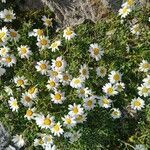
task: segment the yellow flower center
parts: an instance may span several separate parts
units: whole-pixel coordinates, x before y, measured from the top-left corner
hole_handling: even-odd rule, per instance
[[[12,19],[12,15],[10,14],[8,14],[4,17],[9,20]]]
[[[57,42],[55,42],[51,44],[51,47],[54,48],[58,47],[58,46]]]
[[[26,102],[30,102],[31,100],[32,99],[28,96],[24,96],[26,97],[24,98]]]
[[[146,69],[150,67],[150,64],[148,63],[144,63],[143,65],[143,69],[144,68]]]
[[[111,87],[107,89],[107,93],[110,94],[114,93],[113,92],[113,88]]]
[[[148,88],[144,87],[142,90],[143,93],[147,93],[148,92]]]
[[[20,49],[21,53],[23,54],[27,53],[27,49],[24,47]]]
[[[3,55],[6,54],[6,49],[4,48],[0,50],[2,51],[1,52]]]
[[[44,142],[41,138],[39,141],[39,145],[40,143],[41,145],[45,143]]]
[[[134,102],[134,106],[138,106],[137,107],[141,106],[141,102],[137,100]]]
[[[10,36],[12,37],[16,37],[17,35],[17,33],[12,31],[11,33],[10,31]]]
[[[119,113],[117,111],[113,111],[113,115],[117,116]]]
[[[41,45],[47,45],[48,43],[49,42],[45,39],[41,39],[40,41]]]
[[[17,81],[18,86],[20,86],[24,84],[24,81],[20,79],[18,80]]]
[[[72,111],[73,111],[74,114],[77,114],[78,112],[78,108],[76,107],[74,107]]]
[[[85,69],[83,69],[82,72],[83,75],[86,75],[87,74],[87,70]]]
[[[69,79],[68,75],[64,75],[63,78],[63,80],[67,81]]]
[[[55,64],[56,67],[61,67],[62,66],[62,62],[60,61],[56,61]]]
[[[80,89],[80,94],[83,94],[81,95],[85,94],[85,90],[84,89]]]
[[[36,88],[34,87],[30,87],[32,88],[29,88],[28,92],[29,94],[33,94],[35,92]]]
[[[48,26],[52,26],[52,20],[50,19],[46,19],[45,22]]]
[[[50,81],[49,84],[51,87],[55,87],[55,85],[56,85],[54,81]]]
[[[13,101],[12,106],[17,107],[18,106],[17,101]]]
[[[67,124],[71,124],[71,119],[69,118],[67,118],[66,121]]]
[[[6,57],[5,61],[8,63],[9,63],[13,60],[9,57]]]
[[[127,13],[128,8],[126,7],[125,6],[122,10],[123,14]]]
[[[75,119],[78,121],[82,120],[83,116],[82,118],[82,115],[80,115]]]
[[[27,116],[32,116],[33,113],[32,110],[27,110],[26,113]]]
[[[120,77],[119,74],[115,74],[113,77],[114,80],[117,81],[121,78]]]
[[[54,97],[56,101],[57,99],[57,101],[61,100],[61,95],[62,94],[56,93]]]
[[[79,78],[78,80],[77,78],[74,82],[74,84],[79,84],[80,82]]]
[[[70,36],[71,34],[72,36],[73,31],[69,30],[67,30],[66,33],[66,35]]]
[[[50,125],[51,124],[51,120],[49,118],[45,118],[44,121],[44,125]]]
[[[57,132],[61,129],[60,128],[58,124],[57,124],[52,128]]]
[[[58,72],[56,71],[52,71],[51,74],[52,76],[56,77],[58,74]]]
[[[105,104],[109,104],[108,98],[107,100],[106,98],[102,100],[102,103]]]
[[[93,48],[94,55],[98,55],[99,53],[99,48]]]
[[[47,68],[46,64],[41,64],[40,66],[41,70],[45,70]]]
[[[89,107],[92,106],[92,100],[88,100],[87,104]]]
[[[40,36],[44,35],[44,34],[43,30],[39,29],[37,31],[37,35]]]
[[[0,32],[0,39],[2,42],[2,38],[7,34],[4,32]]]
[[[134,0],[127,0],[128,5],[131,6],[134,4]]]

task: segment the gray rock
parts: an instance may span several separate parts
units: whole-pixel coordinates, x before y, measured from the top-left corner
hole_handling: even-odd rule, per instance
[[[9,140],[9,135],[7,131],[5,129],[1,123],[0,124],[0,150],[3,150],[4,148],[7,144]]]

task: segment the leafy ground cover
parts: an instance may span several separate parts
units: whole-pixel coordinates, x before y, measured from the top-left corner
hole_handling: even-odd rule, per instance
[[[54,15],[46,8],[36,11],[25,12],[15,11],[16,6],[8,3],[3,3],[1,6],[2,11],[1,15],[0,44],[0,65],[1,63],[0,72],[1,77],[0,84],[1,95],[0,108],[0,119],[11,135],[10,143],[14,143],[15,146],[24,149],[55,149],[55,148],[63,150],[71,149],[73,150],[78,149],[82,150],[91,149],[117,149],[150,149],[150,108],[149,100],[150,88],[150,77],[149,73],[150,69],[149,30],[149,8],[145,7],[135,7],[133,4],[127,7],[126,14],[118,15],[111,13],[104,19],[94,24],[88,21],[76,27],[57,30],[58,25],[54,18]],[[14,9],[15,17],[11,22],[4,19],[2,15],[4,9]],[[42,19],[45,14],[49,21]],[[15,34],[11,34],[11,29],[15,29]],[[124,4],[120,10],[125,8],[127,4]]]

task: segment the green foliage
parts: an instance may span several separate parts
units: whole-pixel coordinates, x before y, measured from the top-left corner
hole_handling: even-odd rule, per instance
[[[45,115],[49,113],[56,116],[57,121],[68,112],[67,107],[69,104],[76,103],[83,103],[81,99],[78,98],[75,90],[70,90],[69,86],[59,88],[66,93],[67,100],[61,106],[53,104],[50,100],[49,92],[46,90],[45,86],[47,83],[48,77],[42,75],[35,70],[35,62],[42,60],[52,60],[59,56],[63,56],[67,62],[67,69],[73,77],[78,77],[80,65],[86,63],[90,68],[90,76],[85,85],[94,91],[96,95],[102,96],[102,86],[108,82],[108,75],[104,79],[96,77],[96,67],[103,65],[107,68],[108,73],[112,70],[118,70],[123,73],[123,79],[122,79],[126,86],[125,91],[112,98],[113,104],[116,108],[119,107],[122,111],[122,118],[117,120],[113,120],[110,115],[110,110],[106,110],[101,108],[97,105],[94,110],[89,112],[85,123],[75,128],[81,130],[82,134],[81,139],[72,145],[62,138],[55,138],[55,144],[62,150],[88,150],[92,149],[97,150],[102,149],[106,150],[123,149],[133,149],[133,145],[140,143],[146,145],[147,148],[150,148],[150,113],[149,98],[145,98],[146,108],[132,115],[130,111],[127,107],[130,103],[132,98],[137,97],[137,86],[141,84],[142,79],[146,77],[145,74],[138,71],[139,64],[143,59],[150,61],[150,57],[149,43],[150,37],[148,17],[149,18],[148,9],[142,9],[133,11],[123,24],[120,23],[120,18],[113,14],[95,24],[88,21],[80,25],[75,28],[76,37],[69,42],[62,38],[62,30],[55,32],[57,25],[55,21],[53,21],[53,28],[45,28],[41,20],[42,15],[48,15],[50,17],[54,17],[50,11],[45,8],[38,11],[20,12],[20,11],[16,13],[17,18],[13,23],[8,25],[9,28],[13,28],[18,30],[21,37],[18,43],[9,43],[8,46],[13,50],[13,54],[17,57],[17,64],[12,68],[7,68],[7,74],[1,77],[0,86],[1,93],[3,97],[0,102],[0,119],[1,121],[12,135],[19,133],[24,135],[26,138],[26,149],[32,149],[33,143],[37,133],[41,132],[40,128],[38,128],[34,121],[29,122],[23,118],[26,110],[19,101],[20,108],[18,113],[13,113],[8,106],[8,102],[9,98],[4,90],[4,86],[9,86],[13,89],[15,97],[20,101],[22,91],[18,91],[12,80],[14,76],[23,75],[29,80],[30,85],[27,89],[32,85],[38,85],[38,89],[41,91],[36,101],[36,108],[38,113],[42,111]],[[57,39],[62,39],[62,46],[59,51],[52,53],[48,48],[40,52],[37,47],[35,38],[28,37],[28,32],[37,28],[44,29],[45,33],[49,36],[51,42]],[[104,56],[101,60],[97,62],[89,56],[88,48],[91,43],[97,43],[102,46],[105,52]],[[18,57],[17,47],[21,45],[29,45],[34,55],[27,60],[24,60]],[[140,35],[138,38],[130,32],[130,24],[133,18],[137,19],[140,26]],[[128,53],[126,49],[127,43],[130,48]],[[43,132],[49,133],[49,131],[42,129]]]

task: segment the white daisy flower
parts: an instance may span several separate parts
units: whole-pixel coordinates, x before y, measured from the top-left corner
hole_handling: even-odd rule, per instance
[[[136,24],[132,26],[131,29],[131,33],[137,35],[141,34],[140,33],[140,29],[139,24]]]
[[[9,10],[5,9],[4,10],[0,12],[0,18],[3,19],[4,22],[12,22],[12,20],[16,19],[15,14],[14,12],[13,14],[13,10]]]
[[[75,117],[73,117],[69,115],[64,115],[66,116],[62,117],[63,122],[65,122],[62,124],[68,128],[71,128],[75,126],[76,124]]]
[[[57,56],[56,60],[53,60],[52,58],[52,68],[53,70],[64,71],[66,66],[66,62],[67,61],[63,60],[62,56],[58,57]]]
[[[63,86],[68,85],[69,85],[72,77],[71,76],[68,72],[67,70],[66,72],[64,72],[59,75],[59,79]]]
[[[14,55],[8,55],[4,57],[3,56],[2,61],[3,65],[7,67],[11,67],[16,64],[16,59]]]
[[[119,82],[115,84],[116,89],[118,92],[122,92],[125,88],[125,84],[123,82]]]
[[[62,126],[59,121],[58,123],[54,124],[55,125],[51,128],[51,132],[55,135],[53,136],[58,136],[59,137],[62,133],[63,135],[64,130],[63,132]]]
[[[67,27],[64,31],[63,37],[67,40],[70,40],[76,36],[75,32],[69,27]]]
[[[12,90],[9,86],[5,86],[4,89],[6,93],[10,96],[11,95],[13,95],[13,91]]]
[[[70,83],[70,86],[73,88],[81,88],[83,85],[83,80],[84,82],[83,78],[79,77],[75,78],[73,78]]]
[[[116,87],[110,83],[106,83],[102,88],[103,92],[110,96],[112,96],[118,94],[118,91],[116,91]]]
[[[54,117],[49,115],[49,113],[46,117],[42,114],[40,114],[35,117],[36,123],[39,127],[43,129],[43,128],[48,129],[52,128],[54,124]]]
[[[52,18],[48,18],[45,16],[42,17],[43,24],[47,27],[52,27]]]
[[[87,65],[85,64],[83,65],[81,65],[79,72],[80,72],[80,76],[85,79],[88,79],[89,77],[89,70]]]
[[[74,103],[73,105],[69,105],[69,112],[70,110],[69,115],[72,116],[76,116],[84,114],[83,113],[83,109],[80,104],[78,105]]]
[[[38,41],[36,44],[41,50],[46,49],[50,46],[49,45],[50,42],[48,38],[49,37],[41,36],[37,39]]]
[[[2,3],[6,3],[6,0],[1,0]]]
[[[32,52],[31,52],[29,47],[26,45],[22,45],[16,49],[18,49],[19,56],[22,58],[27,58],[28,60],[31,54],[32,56]]]
[[[48,48],[52,49],[52,52],[56,52],[56,50],[59,50],[59,46],[61,46],[61,42],[62,41],[58,40],[54,42],[50,45],[50,47]]]
[[[44,146],[45,150],[56,150],[56,146],[55,145],[47,144]]]
[[[138,89],[138,93],[141,97],[142,96],[146,97],[150,95],[150,88],[149,86],[148,88],[146,84],[143,84],[136,89]]]
[[[28,92],[28,96],[32,99],[37,97],[38,92],[38,88],[37,88],[34,86],[33,86],[29,88],[27,94]]]
[[[22,92],[21,103],[26,107],[32,107],[32,106],[34,103],[32,99],[30,97],[27,92],[23,93]]]
[[[16,133],[15,137],[14,135],[12,140],[16,147],[17,146],[19,148],[23,147],[25,144],[25,142],[22,135],[17,135]]]
[[[84,104],[83,105],[85,110],[90,110],[94,109],[96,102],[96,101],[94,96],[90,96],[92,97],[86,98],[84,100]]]
[[[131,8],[128,6],[127,5],[123,6],[123,7],[119,9],[119,16],[121,16],[121,18],[126,18],[127,15],[131,12]]]
[[[5,74],[6,70],[7,69],[5,69],[0,66],[0,77]]]
[[[11,48],[7,47],[4,46],[0,48],[0,56],[5,57],[7,54],[8,56],[8,52],[11,50],[9,49]]]
[[[99,101],[98,102],[100,107],[106,108],[110,108],[111,106],[112,100],[110,99],[106,96],[101,96]]]
[[[142,60],[142,61],[139,66],[139,71],[144,72],[148,72],[150,69],[150,63],[146,60]]]
[[[104,50],[96,43],[92,44],[90,44],[89,53],[90,51],[90,56],[96,59],[96,61],[99,61],[104,54]]]
[[[17,101],[14,97],[10,97],[10,100],[8,101],[10,108],[10,110],[11,108],[13,112],[14,111],[18,112],[19,107]]]
[[[109,75],[108,74],[108,78],[111,84],[112,82],[112,84],[120,81],[121,81],[121,77],[123,75],[118,71],[113,71],[115,70],[111,71]]]
[[[49,77],[53,79],[54,78],[59,79],[59,78],[61,74],[61,72],[57,70],[48,70],[48,76],[51,76]]]
[[[112,110],[111,115],[113,119],[117,119],[121,117],[121,110],[120,112],[119,108],[112,108],[111,112]]]
[[[43,143],[44,141],[44,145],[48,145],[51,144],[49,145],[53,144],[53,139],[52,135],[48,134],[42,134],[42,138],[41,136]]]
[[[42,75],[46,75],[48,71],[49,67],[50,69],[49,62],[50,61],[43,60],[39,61],[41,62],[37,62],[37,65],[35,67],[39,73],[40,72]]]
[[[144,100],[139,97],[137,98],[132,99],[131,104],[131,108],[135,110],[142,110],[140,109],[144,108],[145,104]]]
[[[149,88],[150,88],[150,75],[147,75],[147,77],[143,79],[144,84]]]
[[[77,124],[78,123],[82,123],[86,121],[87,119],[87,115],[88,114],[84,113],[83,114],[75,116]]]
[[[126,6],[125,5],[130,7],[134,5],[135,1],[136,0],[127,0],[126,2],[122,4],[122,6]]]
[[[18,41],[20,37],[19,33],[13,29],[10,29],[9,32],[10,41],[14,41],[12,40],[17,41]]]
[[[16,76],[18,77],[14,77],[14,82],[18,88],[19,87],[25,88],[25,85],[27,85],[27,81],[24,76]]]
[[[34,139],[34,144],[35,148],[37,146],[42,146],[44,149],[44,144],[45,144],[42,138],[38,138]]]
[[[57,91],[56,90],[54,94],[51,94],[51,101],[52,101],[56,104],[62,104],[65,99],[65,95],[64,97],[65,93],[63,92]]]
[[[96,72],[97,76],[102,78],[106,76],[107,72],[107,69],[105,67],[101,66],[96,68]]]
[[[145,146],[141,144],[137,144],[136,146],[135,144],[134,150],[148,150]]]
[[[67,132],[66,135],[67,135],[66,138],[69,138],[69,143],[73,144],[74,142],[78,141],[78,140],[81,136],[81,135],[80,131],[75,131],[71,132]]]
[[[59,82],[57,78],[49,78],[49,79],[46,86],[48,90],[57,90],[55,89],[59,86]]]
[[[77,93],[79,98],[86,98],[91,95],[92,95],[92,93],[91,89],[90,89],[87,87],[83,87],[78,89],[77,88]]]
[[[26,113],[24,117],[28,119],[28,120],[35,119],[36,113],[35,112],[36,108],[35,107],[33,108],[28,108],[26,111]]]
[[[1,30],[0,28],[0,46],[3,45],[5,45],[8,39],[8,31],[7,27],[4,26]]]
[[[33,32],[29,32],[29,36],[34,36],[40,38],[38,37],[44,36],[44,32],[43,29],[33,29]]]

